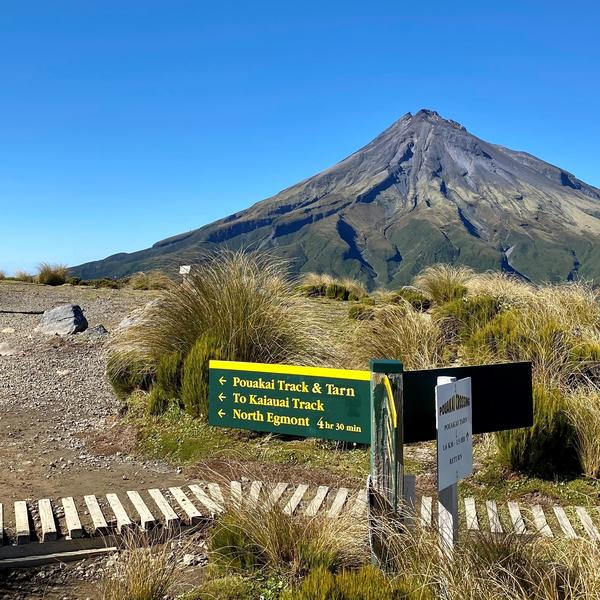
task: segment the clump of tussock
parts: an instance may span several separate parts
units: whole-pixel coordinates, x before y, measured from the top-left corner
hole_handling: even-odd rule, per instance
[[[461,298],[467,294],[468,290],[467,284],[474,277],[475,273],[472,269],[462,266],[454,266],[446,264],[437,264],[426,268],[415,277],[413,284],[416,288],[420,290],[437,305],[440,305]]]
[[[566,399],[568,416],[575,430],[575,441],[583,473],[589,477],[600,478],[600,388],[596,385],[590,384],[577,388],[567,395]]]
[[[424,294],[417,289],[409,286],[407,286],[395,291],[385,298],[385,302],[400,304],[404,301],[408,302],[413,308],[419,311],[426,311],[430,309],[431,305],[431,300]]]
[[[488,295],[476,295],[451,301],[438,307],[435,312],[437,317],[443,320],[444,326],[453,340],[458,341],[467,340],[496,316],[502,309],[501,303],[496,297]]]
[[[0,280],[2,280],[6,279],[6,273],[2,270],[0,270]]]
[[[345,301],[356,301],[367,296],[367,292],[365,286],[360,282],[351,278],[344,278],[338,279],[326,274],[307,273],[303,275],[296,289],[302,295],[308,297],[325,297],[331,299]]]
[[[269,569],[290,577],[302,576],[314,569],[321,567],[330,570],[359,567],[368,560],[366,523],[343,513],[334,519],[320,514],[314,517],[286,514],[281,507],[258,504],[250,508],[230,506],[225,514],[219,517],[209,537],[209,549],[211,558],[223,568],[235,571],[249,571]]]
[[[53,265],[45,262],[39,264],[36,279],[39,284],[53,286],[63,285],[67,282],[68,274],[68,267],[65,265]]]
[[[147,272],[140,272],[131,276],[127,282],[129,286],[135,290],[166,290],[173,285],[173,281],[166,276],[162,271],[154,270]]]
[[[497,298],[504,306],[512,306],[525,305],[533,299],[538,290],[537,287],[511,274],[492,272],[487,273],[476,273],[465,282],[469,295],[476,296],[489,296]]]
[[[136,378],[142,380],[156,373],[156,366],[163,356],[178,352],[183,362],[182,386],[186,390],[186,381],[193,381],[193,389],[187,396],[205,394],[208,360],[218,357],[241,361],[314,365],[338,364],[340,359],[339,346],[326,314],[315,310],[314,303],[294,294],[283,263],[264,253],[225,251],[210,256],[196,268],[186,281],[165,291],[160,301],[149,306],[143,317],[115,338],[109,360],[109,380],[118,391],[127,388]],[[193,413],[203,414],[204,398],[197,401]],[[190,407],[193,403],[185,399],[184,404]],[[198,371],[204,384],[199,384]]]
[[[125,549],[116,558],[112,565],[105,573],[100,583],[100,599],[105,600],[162,600],[170,594],[180,579],[182,570],[180,561],[181,557],[172,551],[170,543],[151,544],[149,540],[139,535],[131,535],[124,538]]]
[[[14,275],[14,279],[21,282],[29,283],[33,283],[34,281],[34,276],[30,274],[23,270],[17,270]]]
[[[440,321],[432,316],[413,309],[406,301],[403,305],[384,305],[375,307],[369,318],[357,321],[351,333],[351,349],[355,362],[364,368],[372,357],[401,360],[406,368],[411,370],[431,368],[445,364],[448,359],[448,340]]]

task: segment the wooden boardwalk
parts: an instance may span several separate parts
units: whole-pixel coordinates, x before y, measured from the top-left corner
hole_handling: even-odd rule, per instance
[[[21,566],[59,560],[74,560],[117,549],[127,531],[166,531],[171,533],[198,527],[209,522],[231,505],[278,506],[288,515],[304,515],[310,518],[320,514],[333,519],[346,512],[356,518],[364,518],[366,511],[366,491],[298,484],[231,481],[227,485],[201,482],[167,489],[133,490],[121,494],[109,493],[102,496],[66,497],[54,502],[48,498],[35,501],[18,501],[11,507],[0,505],[0,567]],[[464,498],[460,508],[460,525],[462,530],[525,535],[535,534],[548,538],[585,539],[600,540],[600,508],[528,506],[513,502],[501,503]],[[418,519],[424,527],[433,527],[437,522],[437,504],[432,497],[424,496],[417,499],[415,510]]]

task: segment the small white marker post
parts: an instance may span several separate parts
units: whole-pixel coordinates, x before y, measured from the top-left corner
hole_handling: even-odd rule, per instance
[[[459,524],[457,482],[472,473],[472,426],[471,381],[469,377],[457,382],[455,377],[438,377],[436,389],[437,464],[438,476],[438,528],[441,540],[442,550],[449,555],[458,539]]]

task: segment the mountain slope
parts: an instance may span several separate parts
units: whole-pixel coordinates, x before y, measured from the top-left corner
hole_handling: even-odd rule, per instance
[[[191,232],[160,241],[150,249],[130,254],[119,254],[71,269],[75,275],[86,278],[124,275],[144,269],[191,263],[207,250],[222,247],[268,248],[289,259],[294,272],[320,271],[355,277],[373,287],[406,284],[419,269],[436,262],[462,263],[478,269],[492,269],[516,272],[533,281],[561,281],[578,277],[600,279],[600,191],[563,170],[529,155],[486,142],[468,133],[462,125],[424,109],[413,116],[409,112],[362,149],[332,167],[238,213]]]

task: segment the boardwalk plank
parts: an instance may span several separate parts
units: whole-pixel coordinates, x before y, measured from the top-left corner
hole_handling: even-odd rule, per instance
[[[357,492],[354,502],[350,510],[350,514],[354,517],[359,517],[363,515],[367,508],[367,489],[363,488]]]
[[[77,511],[73,497],[62,498],[62,503],[68,536],[72,539],[82,538],[84,535],[84,531]]]
[[[44,542],[55,541],[58,537],[56,524],[50,500],[46,498],[38,501],[38,507],[41,529],[42,534],[41,537],[41,541]]]
[[[288,501],[283,510],[284,513],[291,515],[294,513],[301,501],[309,487],[307,484],[299,484],[290,499]]]
[[[279,482],[273,489],[270,494],[265,506],[268,509],[272,508],[277,505],[279,501],[288,487],[289,484],[285,482]]]
[[[101,535],[108,533],[109,527],[107,522],[100,507],[97,499],[95,495],[84,495],[84,501],[88,509],[93,524],[92,529],[93,532]]]
[[[526,534],[527,532],[526,525],[519,506],[517,502],[508,502],[508,508],[514,532],[517,534]]]
[[[314,497],[308,505],[305,512],[306,516],[315,516],[318,512],[329,490],[328,486],[319,486]]]
[[[106,494],[106,498],[116,519],[116,528],[118,532],[122,534],[129,529],[133,529],[135,525],[130,518],[117,495],[118,494],[110,493]]]
[[[339,488],[336,493],[336,494],[327,514],[329,518],[333,518],[339,515],[347,499],[350,491],[346,488]]]
[[[138,491],[131,490],[127,492],[127,496],[137,512],[140,518],[140,526],[143,531],[148,531],[157,525],[157,521]]]
[[[188,525],[196,525],[202,521],[202,515],[186,495],[181,488],[176,487],[172,487],[168,489],[186,515],[185,522]]]
[[[486,508],[489,520],[490,530],[493,533],[503,533],[503,531],[499,516],[498,509],[497,505],[495,501],[486,501]]]
[[[420,516],[421,522],[424,527],[431,527],[433,518],[432,497],[428,496],[422,496],[421,499]]]
[[[253,481],[251,484],[249,496],[249,504],[256,505],[258,501],[263,484],[262,481]]]
[[[467,529],[472,530],[479,530],[479,526],[475,502],[474,498],[470,497],[465,497],[464,500]]]
[[[31,541],[31,535],[29,523],[29,519],[27,505],[25,501],[17,501],[14,503],[15,519],[15,529],[16,543],[17,545],[26,544]]]
[[[585,508],[579,506],[575,508],[575,509],[578,516],[584,529],[589,537],[594,541],[600,541],[600,534],[594,524],[589,514]]]
[[[241,482],[237,481],[231,481],[230,486],[230,495],[231,501],[233,506],[237,508],[241,506],[242,502],[242,486]]]
[[[225,509],[225,502],[221,488],[219,484],[214,482],[210,482],[212,483],[208,483],[208,487],[209,493],[218,506],[221,512]]]
[[[166,528],[170,529],[176,527],[180,522],[180,518],[159,489],[154,488],[147,491],[162,514]]]
[[[209,511],[209,515],[213,517],[217,514],[223,512],[222,507],[217,504],[214,500],[213,501],[200,486],[196,484],[192,484],[188,486],[189,488],[200,503]]]
[[[541,505],[537,504],[531,508],[535,525],[540,534],[545,537],[554,537],[552,531],[547,522],[545,514]]]
[[[578,536],[569,519],[563,507],[558,506],[554,506],[553,509],[562,531],[566,538],[571,539],[576,539]]]

